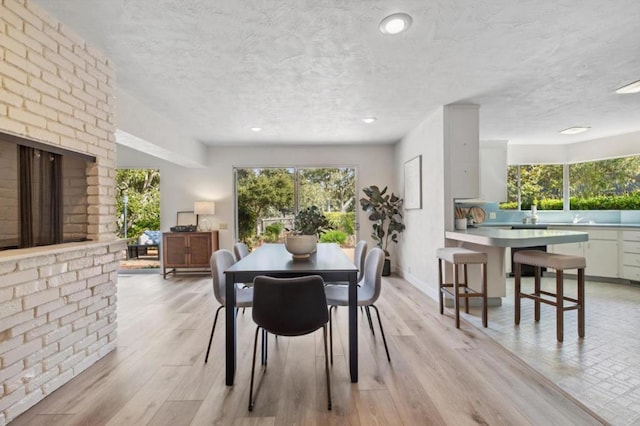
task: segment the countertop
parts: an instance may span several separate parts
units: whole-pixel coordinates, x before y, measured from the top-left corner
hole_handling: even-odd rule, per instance
[[[541,229],[545,227],[556,227],[579,228],[603,228],[628,229],[640,229],[640,223],[590,223],[554,222],[539,222],[534,225],[530,224],[526,224],[527,227],[535,227]],[[483,228],[488,227],[501,227],[522,226],[526,226],[521,222],[485,222],[476,226]]]
[[[579,231],[538,229],[498,229],[491,227],[481,227],[455,231],[446,231],[445,237],[452,240],[487,246],[502,247],[528,247],[542,245],[568,243],[588,241],[588,233]]]

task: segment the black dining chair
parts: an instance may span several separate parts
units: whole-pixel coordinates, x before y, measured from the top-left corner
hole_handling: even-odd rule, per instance
[[[277,336],[299,336],[309,334],[322,328],[323,332],[328,403],[328,410],[332,409],[327,340],[327,324],[329,320],[329,315],[323,278],[317,275],[292,278],[276,278],[264,276],[258,276],[254,279],[252,316],[254,321],[257,325],[255,334],[248,410],[252,411],[255,403],[253,393],[258,334],[261,329]],[[263,354],[263,364],[266,369],[266,358]]]

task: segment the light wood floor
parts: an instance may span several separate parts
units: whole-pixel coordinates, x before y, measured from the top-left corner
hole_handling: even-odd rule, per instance
[[[451,314],[440,317],[436,303],[400,278],[385,278],[382,297],[379,302],[392,359],[392,363],[387,362],[378,332],[372,336],[364,316],[360,317],[360,382],[350,384],[344,348],[347,342],[347,310],[341,307],[337,313],[338,336],[334,335],[335,360],[331,373],[334,410],[327,412],[322,332],[304,337],[269,339],[269,366],[261,379],[254,412],[247,411],[250,364],[254,328],[249,311],[239,315],[238,364],[235,387],[224,386],[224,317],[218,324],[208,365],[203,362],[215,307],[210,278],[185,278],[164,279],[157,275],[120,275],[118,302],[119,342],[116,350],[15,420],[11,425],[184,425],[219,424],[252,425],[295,424],[301,425],[350,424],[354,425],[499,424],[512,425],[535,424],[600,424],[605,422],[466,321],[457,331]]]

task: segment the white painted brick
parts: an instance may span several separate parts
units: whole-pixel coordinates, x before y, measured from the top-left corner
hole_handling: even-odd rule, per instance
[[[0,319],[0,332],[5,330],[10,329],[20,324],[22,324],[31,320],[34,318],[35,310],[27,310],[29,311],[24,311],[16,314],[9,317]]]
[[[48,313],[59,309],[65,306],[65,301],[61,298],[56,298],[56,299],[47,303],[42,304],[36,307],[36,316],[39,317],[44,316]]]
[[[18,95],[2,90],[0,93],[0,102],[5,103],[5,111],[9,111],[8,110],[8,105],[17,107],[21,107],[24,103],[24,99]]]
[[[96,296],[100,295],[101,296],[109,296],[115,294],[117,290],[116,284],[111,282],[107,282],[107,283],[99,285],[93,288],[93,295]]]
[[[73,113],[73,107],[70,105],[57,99],[57,98],[52,95],[50,96],[42,95],[42,104],[47,106],[59,112],[70,115]],[[56,97],[57,95],[57,88],[56,90]]]
[[[40,96],[39,92],[30,87],[26,85],[10,79],[3,79],[4,88],[10,92],[23,98],[35,101],[38,101]]]
[[[23,5],[13,1],[5,1],[4,4],[5,6],[16,14],[25,21],[37,28],[43,28],[43,23],[42,19],[41,19],[26,8]]]
[[[27,128],[27,135],[33,139],[48,142],[55,145],[59,145],[59,136],[53,133],[48,131],[41,128],[28,125]]]
[[[59,319],[61,325],[64,325],[72,323],[77,320],[87,317],[96,319],[94,315],[87,316],[86,311],[86,309],[80,309],[62,317]]]
[[[75,131],[74,129],[56,122],[48,122],[47,125],[47,129],[62,136],[73,137],[75,136]]]
[[[27,23],[24,28],[25,34],[29,36],[32,39],[45,46],[52,51],[57,51],[58,43],[50,37],[35,27]]]
[[[38,389],[39,387],[53,379],[60,374],[60,370],[57,368],[53,368],[48,371],[40,373],[39,375],[35,377],[26,384],[26,388],[27,392],[32,392]]]
[[[98,311],[104,308],[109,305],[108,300],[109,299],[98,297],[100,296],[93,296],[95,297],[90,298],[96,302],[92,304],[87,306],[87,313],[93,313]],[[80,305],[84,302],[79,302]],[[99,299],[96,301],[94,300]],[[90,299],[85,299],[88,300]]]
[[[93,96],[87,92],[86,91],[75,88],[72,87],[71,94],[75,97],[83,102],[83,103],[95,106],[99,102],[97,101],[101,100]],[[95,120],[94,117],[91,117],[91,121]]]
[[[48,313],[48,319],[49,321],[53,321],[60,318],[70,314],[78,310],[78,306],[76,303],[72,303],[66,305],[61,308],[54,311]]]
[[[45,395],[49,395],[63,385],[71,380],[74,376],[72,369],[62,373],[56,378],[52,380],[46,384],[41,387]]]
[[[47,323],[45,322],[40,325],[30,330],[25,333],[25,337],[27,341],[33,340],[37,338],[41,338],[41,337],[53,332],[58,329],[59,326],[55,323]],[[40,317],[32,322],[37,324],[38,321],[46,320],[46,317]],[[45,340],[44,343],[46,345],[49,343]]]
[[[24,337],[22,335],[18,335],[18,336],[11,338],[7,338],[1,342],[0,343],[0,354],[1,354],[14,349],[21,345],[24,341]],[[100,322],[102,327],[103,326],[107,324],[102,324],[102,322]]]
[[[65,273],[51,276],[52,277],[47,278],[47,282],[49,287],[56,287],[73,282],[77,280],[77,271],[70,271]]]
[[[92,256],[91,258],[88,254],[86,255],[88,256],[68,261],[68,266],[69,270],[73,271],[86,268],[93,266],[94,262]]]
[[[97,362],[101,357],[99,353],[94,353],[87,355],[85,359],[73,367],[73,371],[76,376]]]
[[[95,287],[95,286],[109,282],[109,276],[105,274],[102,274],[95,277],[93,277],[87,280],[87,287],[90,288]],[[103,271],[104,273],[104,269],[103,267]]]
[[[55,256],[51,255],[41,256],[33,257],[22,259],[18,262],[18,270],[25,270],[35,268],[42,266],[53,264],[55,261]]]
[[[71,346],[82,339],[87,336],[87,329],[80,329],[73,332],[62,338],[58,343],[61,350]]]
[[[93,292],[89,289],[86,289],[79,292],[73,293],[65,297],[70,302],[78,302],[92,296]]]
[[[35,318],[17,325],[11,329],[11,333],[17,336],[29,332],[29,331],[46,323],[46,317],[38,317],[40,318]],[[34,340],[29,338],[27,336],[27,340]]]
[[[90,315],[82,317],[73,322],[72,325],[73,331],[76,331],[83,328],[87,328],[87,333],[90,334],[88,331],[88,327],[93,323],[95,322],[97,317],[94,313]]]
[[[33,51],[27,51],[27,60],[34,65],[38,67],[41,71],[40,78],[43,71],[44,72],[48,72],[54,75],[57,73],[57,69],[56,65],[51,62],[46,58],[42,55]]]
[[[103,121],[107,121],[108,119],[108,114],[103,111],[98,109],[98,108],[91,106],[87,105],[85,111],[93,116],[95,116],[98,121],[102,120]]]
[[[108,247],[104,246],[102,246],[93,248],[87,250],[88,255],[95,256],[101,256],[106,254],[109,253]]]
[[[56,300],[60,297],[60,293],[58,288],[51,288],[51,289],[39,292],[38,293],[26,296],[23,298],[24,308],[26,310],[46,303],[51,301]]]
[[[108,341],[108,337],[103,337],[87,347],[87,354],[91,354],[95,352],[100,350],[103,346],[107,345]]]
[[[26,47],[21,43],[15,40],[4,33],[0,33],[0,47],[3,47],[9,50],[22,57],[26,57],[27,51]]]
[[[12,393],[4,396],[0,399],[0,411],[4,411],[9,407],[18,402],[24,398],[26,394],[26,387],[21,387]]]
[[[39,291],[47,289],[47,282],[44,280],[36,280],[21,284],[14,287],[14,293],[16,298],[30,295]]]
[[[87,281],[83,280],[79,281],[78,281],[68,284],[66,284],[60,287],[61,296],[63,296],[80,291],[86,288],[87,288]]]
[[[94,333],[98,330],[103,328],[110,324],[107,318],[103,318],[90,325],[87,327],[87,331],[90,335]]]
[[[7,61],[2,61],[0,64],[0,73],[5,79],[10,78],[23,85],[27,85],[28,81],[28,73],[16,66],[11,64]]]
[[[73,356],[73,347],[69,347],[65,349],[50,356],[43,360],[44,371],[48,371],[57,367],[61,365],[67,359]],[[65,370],[61,368],[61,372]]]
[[[37,52],[42,52],[42,45],[38,42],[32,38],[26,35],[21,29],[19,30],[13,27],[9,27],[7,33],[9,36],[26,47]]]
[[[80,133],[78,132],[83,132],[84,130],[84,124],[82,121],[75,118],[67,115],[65,114],[59,114],[59,120],[63,125],[68,126],[76,130],[77,131],[76,136]],[[61,98],[64,94],[60,94]]]
[[[13,364],[9,366],[1,368],[0,371],[0,382],[4,382],[8,378],[13,376],[24,370],[24,366],[22,361],[18,362]]]
[[[46,128],[46,119],[38,115],[29,112],[25,110],[13,107],[8,107],[8,117],[15,120],[25,123],[29,125],[37,126],[42,128]]]
[[[12,350],[6,352],[0,356],[0,359],[2,359],[2,365],[10,365],[33,354],[42,348],[42,340],[38,339],[30,342],[25,343],[19,347]]]
[[[82,58],[78,55],[73,52],[72,47],[71,49],[64,46],[60,46],[58,50],[59,55],[61,56],[73,64],[79,69],[83,69],[86,65]]]
[[[70,72],[73,72],[74,66],[72,62],[61,56],[56,52],[51,51],[47,49],[44,52],[44,57],[59,67],[60,68],[64,69]]]
[[[0,319],[4,319],[8,317],[14,316],[16,314],[23,312],[22,303],[22,299],[14,299],[0,304]]]
[[[113,342],[117,341],[117,329],[108,335],[109,341],[109,342]]]
[[[52,344],[47,346],[24,359],[24,363],[27,368],[32,366],[40,362],[44,359],[58,352],[58,346],[56,342]]]
[[[26,134],[26,126],[23,124],[15,121],[6,117],[0,116],[0,128],[6,131],[18,134]]]
[[[84,338],[73,345],[74,352],[77,353],[83,352],[83,356],[86,356],[86,351],[89,345],[90,345],[94,343],[98,340],[97,335],[93,334]]]
[[[95,69],[96,58],[90,55],[85,48],[85,46],[75,45],[73,47],[73,52],[80,57],[83,61],[83,67],[86,69]]]
[[[88,153],[97,157],[102,158],[106,157],[108,155],[108,151],[104,149],[94,145],[89,145],[88,148]],[[84,127],[88,128],[91,126],[87,125]],[[91,127],[94,129],[96,128]]]
[[[63,253],[58,253],[56,256],[57,262],[63,262],[79,258],[86,256],[86,251],[82,249],[78,249],[80,250],[76,250]]]
[[[50,277],[54,275],[62,274],[68,272],[69,267],[68,263],[64,262],[63,263],[51,264],[52,265],[43,266],[39,268],[39,274],[40,278]]]
[[[44,398],[44,394],[41,389],[37,389],[32,392],[28,394],[21,400],[17,403],[13,405],[5,410],[5,414],[8,421],[10,421],[32,407]]]
[[[13,298],[14,288],[9,287],[7,288],[0,288],[0,303],[2,303],[12,299]]]
[[[11,272],[15,271],[17,268],[17,263],[15,262],[6,262],[4,263],[0,263],[0,275],[4,275]]]
[[[111,335],[110,338],[109,343],[98,350],[99,356],[102,357],[106,355],[110,352],[116,349],[117,345],[116,340],[116,336],[113,337],[113,340],[111,340]]]
[[[0,20],[3,20],[14,27],[15,28],[22,28],[23,26],[23,20],[17,15],[13,12],[7,9],[2,11],[4,12],[3,13],[1,17],[0,15]]]
[[[6,287],[38,279],[38,273],[37,269],[28,269],[30,270],[19,271],[10,273],[2,276],[2,279],[0,283],[0,287]]]
[[[80,100],[70,94],[64,92],[60,92],[59,95],[59,99],[64,102],[70,105],[76,109],[83,109],[86,105]]]
[[[26,101],[25,104],[26,109],[30,112],[41,116],[46,118],[50,120],[57,120],[58,114],[56,111],[48,107],[42,105],[42,104],[31,101]],[[52,123],[49,121],[48,125]],[[49,129],[53,131],[55,130]]]
[[[76,87],[76,88],[83,89],[85,84],[82,79],[78,78],[75,74],[61,69],[59,72],[60,77],[65,81]]]
[[[75,366],[79,364],[84,360],[87,355],[85,351],[75,354],[71,355],[64,360],[58,365],[61,371],[67,371],[72,370]],[[74,350],[70,347],[69,349]],[[76,374],[74,370],[74,375]]]
[[[106,264],[102,266],[102,270],[104,274],[105,273],[112,272],[117,270],[119,266],[118,262],[111,262],[113,263]],[[124,258],[124,255],[121,255],[123,256],[119,258]]]
[[[102,273],[102,269],[99,265],[94,267],[88,268],[77,271],[78,279],[86,279],[95,276],[99,275]]]
[[[103,91],[99,89],[94,85],[86,84],[84,87],[84,91],[90,96],[98,100],[99,101],[105,102],[107,99],[107,94]]]
[[[31,86],[30,79],[38,79],[41,74],[41,68],[31,62],[27,57],[26,59],[7,51],[5,56],[7,61],[11,64],[28,73],[29,75],[27,84]]]
[[[50,72],[44,71],[41,77],[43,81],[47,83],[52,85],[62,91],[67,93],[71,93],[72,88],[70,84],[62,78]]]
[[[4,381],[5,391],[7,393],[11,393],[21,387],[25,386],[29,382],[42,373],[42,364],[37,364],[20,372],[14,376]]]
[[[99,330],[98,331],[98,338],[101,338],[111,333],[116,331],[117,327],[117,323],[112,323],[107,326]]]

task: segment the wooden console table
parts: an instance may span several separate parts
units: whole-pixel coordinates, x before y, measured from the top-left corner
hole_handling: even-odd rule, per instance
[[[167,232],[163,233],[163,242],[162,246],[163,262],[163,276],[166,280],[167,273],[177,274],[179,269],[186,273],[210,273],[210,260],[211,254],[219,248],[218,231],[209,231],[207,232]]]

